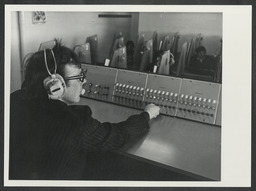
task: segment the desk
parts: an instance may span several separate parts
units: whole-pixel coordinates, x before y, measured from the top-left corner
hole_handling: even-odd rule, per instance
[[[216,180],[220,180],[221,162],[221,128],[216,126],[196,122],[168,116],[160,115],[155,119],[150,121],[150,132],[133,145],[123,150],[127,155],[139,159],[159,165],[185,173],[206,178],[207,179]],[[85,98],[81,98],[80,103],[82,105],[89,105],[93,113],[93,117],[102,122],[119,122],[127,119],[130,115],[140,113],[141,110],[134,109],[99,101]]]

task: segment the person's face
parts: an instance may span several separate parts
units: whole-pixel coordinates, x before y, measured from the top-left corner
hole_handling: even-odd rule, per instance
[[[199,59],[203,59],[205,57],[206,53],[205,51],[199,51],[198,53],[198,57]]]
[[[128,44],[126,48],[127,48],[127,51],[133,51],[133,45],[132,44]]]
[[[86,83],[86,82],[85,78],[83,82],[82,83],[80,79],[72,79],[72,77],[77,78],[73,76],[78,76],[82,74],[82,69],[77,67],[73,65],[69,65],[67,64],[64,69],[65,74],[65,78],[67,78],[71,77],[67,82],[66,87],[66,91],[64,96],[62,99],[65,103],[69,104],[79,102],[80,100],[80,96],[82,89],[83,84]]]

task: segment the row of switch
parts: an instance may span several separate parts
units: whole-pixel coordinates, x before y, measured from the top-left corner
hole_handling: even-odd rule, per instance
[[[116,82],[115,89],[116,94],[126,94],[132,96],[136,96],[141,98],[143,97],[145,92],[145,94],[145,98],[150,99],[154,102],[156,102],[153,100],[158,100],[176,103],[179,102],[179,104],[197,107],[202,108],[206,108],[210,109],[215,110],[217,102],[216,100],[208,99],[199,97],[195,97],[183,94],[179,95],[178,93],[168,92],[157,90],[147,88],[144,92],[144,88],[125,84],[117,83]],[[89,83],[89,89],[85,91],[89,94],[91,93],[96,94],[104,95],[108,96],[109,92],[109,86],[106,86],[97,84],[93,85],[92,83]],[[163,107],[168,107],[170,106],[164,104],[158,103],[154,103],[156,104]],[[124,96],[123,97],[121,96],[120,98],[125,99],[127,98],[129,101],[129,98]],[[119,98],[117,95],[116,98]]]
[[[157,106],[173,109],[181,109],[174,106],[170,106],[163,103],[158,103],[153,100],[169,101],[175,103],[179,102],[179,104],[197,107],[206,108],[214,110],[216,108],[216,104],[217,104],[216,100],[208,99],[199,97],[195,97],[187,95],[181,94],[180,96],[178,93],[168,92],[157,90],[147,88],[145,92],[144,91],[144,88],[125,84],[117,83],[116,82],[115,89],[116,94],[120,93],[135,96],[142,98],[144,94],[145,93],[145,97],[148,99],[152,99],[152,102],[143,102],[146,104],[154,102]],[[109,92],[109,86],[106,86],[98,84],[93,85],[92,83],[89,83],[88,87],[90,88],[85,92],[88,94],[94,94],[99,95],[108,96]],[[124,103],[127,105],[132,104],[130,105],[135,105],[141,107],[142,105],[141,100],[132,99],[127,97],[123,96],[114,95],[114,100],[120,102]],[[197,114],[208,115],[207,113],[195,111],[193,110],[183,108],[182,110],[184,111],[191,112]]]
[[[216,108],[217,101],[215,100],[198,97],[195,97],[182,94],[179,97],[178,93],[168,92],[157,90],[150,89],[148,88],[145,93],[145,97],[148,99],[167,101],[177,103],[178,100],[180,104],[190,105],[190,106],[206,108],[215,110],[214,109]],[[115,85],[115,89],[116,93],[119,93],[143,97],[144,93],[144,88],[140,87],[118,83]]]
[[[143,97],[144,95],[144,88],[135,86],[129,85],[118,83],[116,83],[115,87],[115,91],[116,93],[120,93],[129,95],[134,96]]]
[[[182,94],[181,94],[179,99],[179,103],[181,104],[190,105],[190,106],[206,108],[215,110],[217,102],[216,100],[208,99],[199,97],[195,97]]]
[[[145,97],[148,99],[152,99],[166,101],[170,101],[176,103],[178,100],[178,93],[167,92],[163,91],[159,91],[151,89],[146,89],[146,93]]]

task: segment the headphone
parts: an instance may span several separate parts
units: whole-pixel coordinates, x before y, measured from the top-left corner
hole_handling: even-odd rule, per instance
[[[46,89],[49,99],[56,100],[60,99],[61,98],[65,95],[66,87],[65,81],[64,80],[62,76],[56,73],[57,68],[57,64],[56,61],[55,56],[52,49],[51,50],[50,48],[51,52],[54,62],[55,66],[54,73],[51,73],[48,67],[47,59],[46,55],[46,51],[44,48],[44,60],[46,68],[47,71],[49,75],[48,77],[44,79],[43,84],[45,89]]]

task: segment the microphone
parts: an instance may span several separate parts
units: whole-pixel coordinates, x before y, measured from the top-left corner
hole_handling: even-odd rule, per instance
[[[86,90],[85,92],[85,89],[82,89],[81,94],[81,95],[85,94]]]

